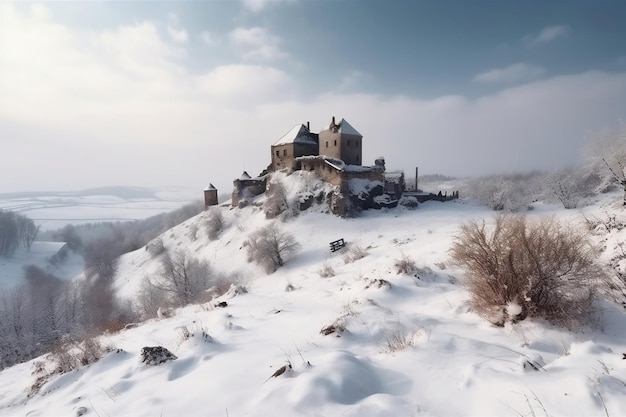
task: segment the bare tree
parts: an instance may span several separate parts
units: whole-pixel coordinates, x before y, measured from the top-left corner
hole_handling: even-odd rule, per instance
[[[4,211],[0,209],[0,256],[9,257],[13,255],[18,244],[19,238],[15,213]]]
[[[460,234],[453,243],[451,250],[453,262],[466,270],[472,306],[476,312],[496,324],[502,325],[507,321],[521,320],[528,316],[544,318],[558,324],[571,325],[589,317],[595,286],[603,280],[604,272],[595,262],[595,253],[584,233],[564,226],[551,217],[532,222],[521,216],[501,216],[496,218],[492,227],[488,227],[484,221],[480,222],[473,221],[461,226]]]
[[[619,185],[624,190],[623,203],[626,206],[626,125],[622,124],[619,129],[615,130],[602,132],[594,137],[590,146],[591,152],[591,163],[599,169],[606,181]]]
[[[138,307],[142,316],[147,318],[156,317],[159,308],[165,307],[171,305],[167,292],[161,289],[156,285],[148,277],[144,277],[143,281],[142,281],[140,290],[137,295]]]
[[[269,273],[276,271],[279,267],[283,266],[287,259],[300,249],[300,245],[292,235],[281,231],[276,224],[263,227],[252,233],[247,241],[248,261],[254,261],[259,264]]]
[[[18,236],[19,240],[26,249],[29,251],[40,230],[40,226],[36,226],[32,219],[27,218],[29,217],[18,215],[17,214],[16,219]]]
[[[574,170],[564,170],[552,172],[547,178],[547,185],[553,197],[554,197],[562,204],[565,209],[572,209],[577,207],[582,198],[581,191],[576,180],[576,174]]]
[[[212,283],[212,272],[209,263],[192,257],[188,252],[182,251],[178,251],[173,258],[166,254],[161,261],[162,265],[159,277],[151,285],[169,294],[172,298],[173,303],[177,305],[186,305],[190,303],[203,301],[206,294],[206,290],[210,288]]]

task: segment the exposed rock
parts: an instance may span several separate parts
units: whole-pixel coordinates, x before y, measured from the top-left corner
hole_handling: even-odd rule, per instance
[[[175,360],[178,358],[167,349],[161,346],[157,346],[155,347],[143,347],[141,352],[142,362],[148,365],[159,365],[166,362]]]

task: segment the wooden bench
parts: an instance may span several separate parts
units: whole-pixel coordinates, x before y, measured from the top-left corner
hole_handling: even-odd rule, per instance
[[[334,252],[340,249],[345,246],[345,243],[343,238],[337,240],[336,241],[330,242],[330,249],[333,253]]]

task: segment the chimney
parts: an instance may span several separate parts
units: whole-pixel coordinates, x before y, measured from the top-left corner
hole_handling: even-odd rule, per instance
[[[310,130],[310,123],[308,120],[306,123],[307,130],[311,131]]]
[[[332,116],[331,126],[334,126],[332,127],[336,126],[335,117],[336,116]]]

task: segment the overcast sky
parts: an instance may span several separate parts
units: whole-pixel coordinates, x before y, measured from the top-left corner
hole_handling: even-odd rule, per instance
[[[270,145],[296,124],[309,121],[317,132],[334,116],[347,119],[364,137],[363,162],[372,164],[376,157],[385,155],[388,168],[461,176],[556,168],[580,162],[583,144],[598,130],[617,125],[626,114],[626,1],[468,1],[277,0],[223,1],[0,3],[0,192],[35,190],[69,190],[108,185],[205,187],[210,181],[225,193],[244,169],[255,176],[270,163]]]

